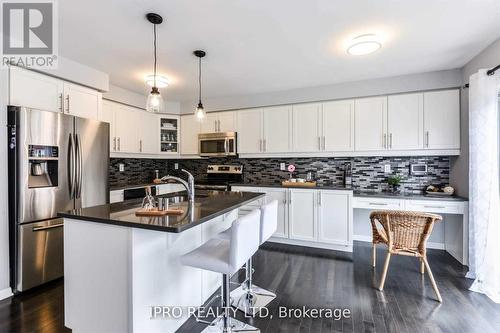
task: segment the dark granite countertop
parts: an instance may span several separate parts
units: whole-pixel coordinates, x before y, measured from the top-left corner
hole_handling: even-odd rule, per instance
[[[292,188],[309,189],[313,189],[336,190],[343,190],[352,191],[353,189],[354,188],[346,187],[341,185],[337,185],[328,183],[319,183],[315,186],[311,186],[306,187],[298,185],[299,186],[284,186],[280,183],[264,183],[266,182],[260,183],[261,182],[257,183],[239,183],[231,184],[231,186],[236,186],[259,187],[264,187],[287,188]]]
[[[169,208],[179,208],[184,210],[184,215],[174,215],[158,217],[137,217],[134,212],[141,207],[141,200],[131,200],[118,203],[96,206],[59,213],[58,216],[66,218],[89,221],[99,223],[154,230],[174,233],[178,233],[213,219],[242,206],[263,196],[261,193],[237,192],[197,191],[194,204],[189,204],[184,191],[173,194],[168,194],[157,196],[157,198],[168,198],[170,202]]]
[[[121,190],[128,189],[139,188],[143,187],[160,185],[165,184],[169,184],[167,183],[156,183],[150,182],[152,183],[143,183],[131,185],[114,186],[110,186],[110,191]]]

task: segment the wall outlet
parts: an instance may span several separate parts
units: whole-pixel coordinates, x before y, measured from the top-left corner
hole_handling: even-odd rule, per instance
[[[389,164],[385,164],[384,167],[384,173],[391,173],[391,165]]]
[[[282,171],[286,171],[286,164],[284,163],[280,163],[280,170]]]
[[[118,165],[119,169],[119,172],[124,172],[125,170],[125,165],[123,163],[119,163]]]
[[[178,163],[174,163],[174,169],[177,170],[179,169],[179,164]]]

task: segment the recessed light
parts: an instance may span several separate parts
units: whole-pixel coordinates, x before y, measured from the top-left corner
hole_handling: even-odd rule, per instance
[[[161,75],[157,75],[156,78],[156,87],[160,88],[164,88],[168,86],[169,85],[169,81],[167,77]],[[145,78],[146,83],[150,86],[153,87],[155,84],[155,79],[154,75],[147,75]]]
[[[378,40],[377,36],[373,34],[364,34],[366,35],[361,35],[355,38],[351,41],[350,45],[347,49],[347,53],[357,56],[370,54],[380,49],[382,45]]]

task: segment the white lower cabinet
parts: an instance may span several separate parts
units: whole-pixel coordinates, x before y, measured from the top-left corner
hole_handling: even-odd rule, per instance
[[[240,209],[240,216],[245,214],[254,209],[258,209],[263,204],[274,200],[278,200],[278,225],[277,230],[272,239],[283,243],[351,251],[353,238],[352,217],[352,200],[353,196],[352,191],[307,189],[290,189],[275,187],[256,187],[234,186],[232,191],[258,192],[267,194],[265,200],[253,203]]]

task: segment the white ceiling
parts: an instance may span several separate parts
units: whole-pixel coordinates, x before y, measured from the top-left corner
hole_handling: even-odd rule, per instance
[[[389,0],[169,0],[59,0],[60,34],[60,55],[109,73],[112,84],[141,93],[147,90],[142,77],[152,71],[152,26],[145,18],[146,12],[158,12],[165,20],[158,30],[159,46],[159,72],[167,75],[172,81],[171,86],[161,91],[167,99],[180,101],[197,99],[197,59],[191,54],[194,49],[205,49],[208,55],[204,60],[204,96],[212,97],[260,93],[323,85],[358,80],[462,67],[465,63],[500,36],[500,0],[427,0],[411,1]],[[359,57],[348,56],[345,52],[345,45],[351,38],[363,33],[377,33],[383,40],[383,48],[375,54]]]

